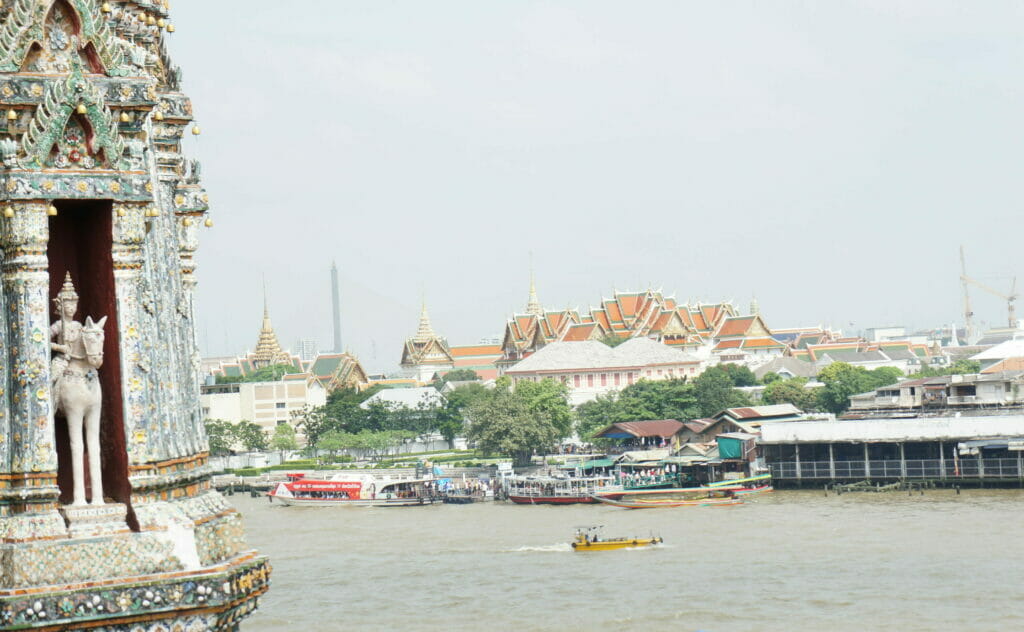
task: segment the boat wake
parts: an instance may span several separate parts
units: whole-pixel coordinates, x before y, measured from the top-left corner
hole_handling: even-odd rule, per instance
[[[557,544],[538,546],[525,546],[505,551],[508,552],[514,553],[529,552],[553,552],[557,553],[568,552],[572,552],[572,548],[570,544],[566,543],[557,543]]]

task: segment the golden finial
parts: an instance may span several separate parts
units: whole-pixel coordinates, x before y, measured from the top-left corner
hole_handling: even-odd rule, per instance
[[[82,114],[83,115],[87,113],[87,108],[85,104],[81,103],[77,106],[76,110],[78,114]]]
[[[47,211],[47,215],[52,217],[53,216],[57,216],[58,213],[58,209],[51,203],[48,207]]]

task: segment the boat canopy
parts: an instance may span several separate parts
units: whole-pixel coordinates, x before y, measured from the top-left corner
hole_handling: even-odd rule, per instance
[[[597,459],[588,461],[580,463],[562,465],[560,469],[572,470],[576,469],[587,470],[601,468],[613,467],[615,464],[612,459]]]

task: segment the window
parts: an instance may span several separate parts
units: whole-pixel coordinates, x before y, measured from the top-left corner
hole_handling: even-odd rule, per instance
[[[574,387],[579,388],[581,385],[581,376],[577,374],[577,375],[573,375]]]
[[[630,385],[634,383],[634,374],[633,372],[629,372],[628,374],[627,372],[627,380]]]
[[[603,373],[600,376],[600,380],[601,386],[607,386],[607,374]]]
[[[286,420],[278,420],[277,423],[278,426],[284,425],[288,423],[288,421]]]
[[[619,386],[620,384],[620,373],[615,373],[613,376],[613,382],[615,386]]]
[[[594,385],[594,375],[592,374],[588,374],[587,377],[587,386],[589,387],[593,387]]]
[[[277,402],[276,404],[276,408],[278,409],[282,409],[286,408],[286,403],[284,402]]]
[[[648,369],[646,373],[648,377],[652,376],[652,370]]]

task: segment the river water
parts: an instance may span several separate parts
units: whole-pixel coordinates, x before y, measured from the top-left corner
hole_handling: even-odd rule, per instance
[[[243,632],[303,630],[666,630],[718,632],[760,630],[862,631],[867,630],[1024,630],[1024,492],[1009,490],[935,490],[921,495],[902,493],[826,495],[821,491],[779,492],[754,496],[743,506],[632,510],[603,506],[520,506],[502,503],[394,508],[293,508],[242,495],[228,497],[244,515],[250,545],[270,556],[274,571],[271,588],[258,611],[243,625]],[[575,526],[603,524],[605,536],[663,536],[665,547],[595,553],[573,553],[569,544]]]

